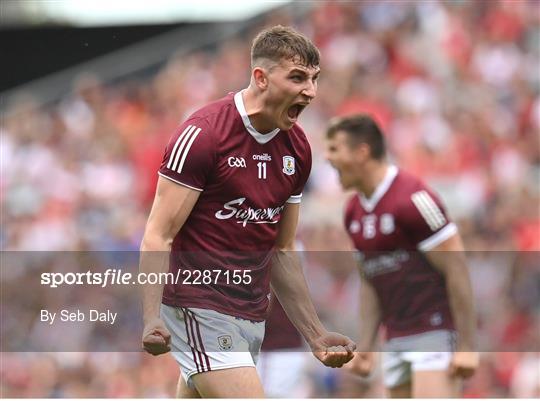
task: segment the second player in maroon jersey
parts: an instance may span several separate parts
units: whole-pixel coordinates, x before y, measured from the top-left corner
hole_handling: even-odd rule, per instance
[[[420,181],[393,165],[389,165],[383,180],[379,183],[370,199],[359,193],[352,196],[346,208],[344,223],[349,235],[358,251],[357,256],[363,276],[370,281],[377,293],[383,314],[381,318],[387,333],[387,339],[420,333],[436,329],[454,329],[444,277],[440,272],[434,269],[421,251],[429,251],[457,233],[457,227],[448,218],[436,196]]]
[[[453,397],[458,395],[459,378],[471,376],[478,363],[478,355],[474,352],[475,317],[470,283],[462,245],[456,225],[452,223],[438,197],[417,178],[406,173],[386,160],[386,147],[383,135],[376,123],[369,116],[358,115],[332,120],[327,133],[327,158],[336,169],[343,187],[355,190],[346,207],[344,220],[346,229],[357,251],[361,279],[360,324],[359,352],[350,364],[351,369],[361,374],[368,374],[373,368],[373,349],[380,323],[386,327],[386,342],[383,355],[384,382],[391,397]]]

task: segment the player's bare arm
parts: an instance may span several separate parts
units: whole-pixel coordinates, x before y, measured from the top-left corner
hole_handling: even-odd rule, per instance
[[[367,278],[360,272],[360,316],[359,339],[357,345],[358,352],[355,352],[354,359],[345,366],[353,373],[363,376],[368,376],[371,372],[374,366],[374,359],[373,350],[381,320],[381,310],[376,292]]]
[[[272,260],[271,285],[273,290],[291,321],[307,341],[316,357],[324,364],[331,367],[340,367],[352,359],[356,345],[347,337],[337,333],[328,332],[320,322],[311,299],[298,255],[294,251],[294,241],[299,213],[299,204],[287,204],[281,218],[275,253]]]
[[[163,177],[159,177],[154,201],[145,230],[141,246],[140,272],[145,274],[152,273],[167,273],[169,266],[169,254],[173,239],[188,217],[199,196],[200,192],[175,183]],[[146,351],[154,355],[158,355],[169,351],[170,335],[159,315],[164,283],[151,284],[144,285],[142,289],[143,313],[144,328],[142,337],[143,347]]]
[[[425,254],[432,265],[444,275],[452,314],[458,335],[457,349],[454,354],[451,369],[451,374],[466,378],[471,376],[478,366],[479,360],[478,352],[474,352],[476,325],[475,311],[472,290],[463,245],[460,236],[455,234]]]
[[[373,350],[379,327],[381,320],[381,310],[376,292],[374,288],[367,278],[362,274],[360,274],[361,289],[360,290],[360,321],[361,327],[358,347],[360,351],[369,351]]]

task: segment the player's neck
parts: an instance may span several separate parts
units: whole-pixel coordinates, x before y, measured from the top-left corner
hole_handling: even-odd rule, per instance
[[[247,89],[242,92],[242,97],[247,115],[251,124],[257,132],[264,134],[269,133],[276,128],[275,124],[264,114],[265,106],[263,99],[260,97],[250,85]]]
[[[381,161],[373,160],[369,162],[363,168],[364,172],[362,173],[363,179],[358,182],[357,187],[358,191],[362,193],[365,197],[369,199],[373,194],[377,188],[383,181],[386,176],[389,166],[389,164],[385,161]]]

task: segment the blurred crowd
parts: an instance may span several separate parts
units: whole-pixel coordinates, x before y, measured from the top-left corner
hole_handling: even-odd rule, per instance
[[[0,247],[7,251],[137,251],[153,196],[164,147],[177,125],[199,106],[248,86],[250,40],[263,26],[292,25],[312,38],[322,53],[322,70],[317,98],[302,114],[300,122],[307,133],[313,149],[313,171],[304,194],[300,236],[306,250],[345,251],[347,243],[341,221],[342,205],[346,198],[330,166],[324,161],[324,132],[329,117],[359,112],[371,113],[384,129],[395,164],[421,177],[440,193],[459,226],[470,256],[471,273],[480,316],[480,334],[491,341],[490,348],[513,351],[483,354],[480,370],[466,385],[466,395],[477,397],[540,397],[540,269],[536,252],[540,249],[540,2],[536,0],[471,1],[365,1],[353,2],[317,2],[296,4],[309,10],[295,18],[286,9],[269,13],[262,25],[256,24],[242,35],[214,47],[178,57],[173,55],[158,71],[110,84],[89,72],[75,80],[72,91],[53,104],[39,106],[31,93],[23,93],[5,112],[0,125],[2,143],[0,148],[2,224],[0,231]],[[156,397],[173,395],[178,369],[170,356],[152,358],[140,353],[3,353],[0,373],[2,397]],[[317,306],[325,318],[354,322],[357,308],[354,291],[345,291],[356,285],[352,268],[317,263],[306,266]],[[369,380],[358,380],[342,371],[307,369],[307,394],[315,396],[381,396],[379,375]],[[14,279],[31,278],[32,269],[2,276],[2,287]]]

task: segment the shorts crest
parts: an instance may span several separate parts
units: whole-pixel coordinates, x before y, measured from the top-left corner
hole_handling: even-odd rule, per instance
[[[227,351],[231,349],[232,347],[232,337],[229,335],[223,335],[218,337],[218,342],[219,348],[223,351]]]

